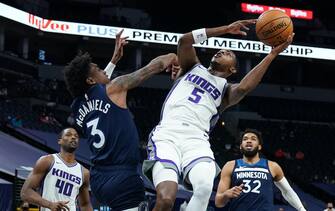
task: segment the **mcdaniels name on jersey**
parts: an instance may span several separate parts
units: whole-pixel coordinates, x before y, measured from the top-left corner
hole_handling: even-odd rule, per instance
[[[81,128],[84,119],[87,114],[92,111],[100,111],[106,114],[111,106],[111,104],[107,103],[105,103],[101,100],[97,99],[93,99],[93,100],[86,101],[86,103],[81,105],[79,109],[78,108],[79,115],[77,119],[76,117],[76,122]]]

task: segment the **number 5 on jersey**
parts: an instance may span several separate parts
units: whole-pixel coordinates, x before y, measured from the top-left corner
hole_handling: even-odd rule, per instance
[[[101,130],[97,129],[98,124],[99,120],[99,118],[97,118],[92,120],[87,123],[87,128],[88,128],[92,127],[91,131],[91,135],[93,136],[98,135],[99,137],[99,141],[94,142],[93,145],[95,148],[99,149],[104,146],[105,142],[105,138],[104,134]]]
[[[193,95],[189,97],[188,100],[192,102],[198,104],[201,99],[203,93],[204,95],[204,90],[198,89],[200,88],[195,87],[192,92],[191,95]]]

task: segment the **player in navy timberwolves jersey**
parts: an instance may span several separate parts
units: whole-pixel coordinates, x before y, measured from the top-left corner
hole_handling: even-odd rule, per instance
[[[91,159],[93,166],[91,169],[91,187],[93,192],[99,201],[110,206],[114,210],[122,210],[129,209],[136,210],[140,202],[144,200],[144,189],[143,182],[137,170],[138,164],[140,163],[139,148],[139,140],[138,133],[131,115],[127,108],[126,101],[127,91],[137,86],[149,77],[166,69],[178,61],[176,54],[169,54],[157,57],[144,67],[132,73],[121,76],[110,81],[106,75],[96,64],[92,63],[90,56],[86,53],[73,59],[65,69],[65,78],[68,90],[75,99],[72,105],[76,124],[81,129],[88,139],[89,144],[92,155]]]
[[[270,211],[274,210],[273,203],[273,182],[280,190],[283,196],[289,203],[292,206],[298,210],[303,211],[305,210],[299,198],[287,181],[280,166],[275,162],[260,158],[259,153],[262,147],[263,142],[262,141],[261,133],[256,130],[251,129],[247,129],[241,134],[240,149],[243,155],[242,159],[235,160],[227,162],[223,168],[221,173],[221,177],[215,200],[216,207],[224,207],[229,201],[229,210],[234,211]]]
[[[77,131],[73,128],[65,128],[59,135],[58,143],[61,147],[60,153],[43,156],[37,161],[33,170],[26,180],[21,191],[21,197],[23,201],[40,206],[40,211],[45,211],[49,210],[53,211],[60,210],[77,211],[76,201],[78,197],[80,210],[85,211],[92,211],[93,209],[90,201],[89,192],[89,171],[81,165],[75,160],[75,151],[79,145],[79,137]],[[39,188],[40,193],[36,192]]]

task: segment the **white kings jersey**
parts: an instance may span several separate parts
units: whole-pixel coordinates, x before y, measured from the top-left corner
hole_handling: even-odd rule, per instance
[[[175,82],[163,105],[161,113],[161,121],[159,125],[164,127],[165,126],[169,127],[174,125],[178,122],[195,126],[203,131],[209,132],[216,123],[219,118],[219,114],[218,109],[221,103],[227,84],[227,79],[212,75],[205,67],[200,64],[197,64],[179,80]]]
[[[54,158],[54,162],[49,171],[45,176],[42,188],[42,198],[46,199],[52,202],[63,201],[70,201],[67,205],[70,209],[70,211],[76,211],[76,199],[80,188],[83,183],[83,179],[84,179],[82,167],[79,163],[74,164],[70,166],[65,163],[58,154],[52,154],[53,158]],[[43,211],[49,210],[50,209],[44,208],[39,209]]]

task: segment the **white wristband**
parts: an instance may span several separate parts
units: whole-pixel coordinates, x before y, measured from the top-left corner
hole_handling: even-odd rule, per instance
[[[201,29],[193,30],[192,33],[194,41],[195,44],[200,43],[207,40],[207,38],[206,29],[204,28]]]
[[[107,75],[109,79],[110,79],[114,69],[116,65],[110,62],[109,62],[105,69],[104,68],[104,73],[105,71]]]

